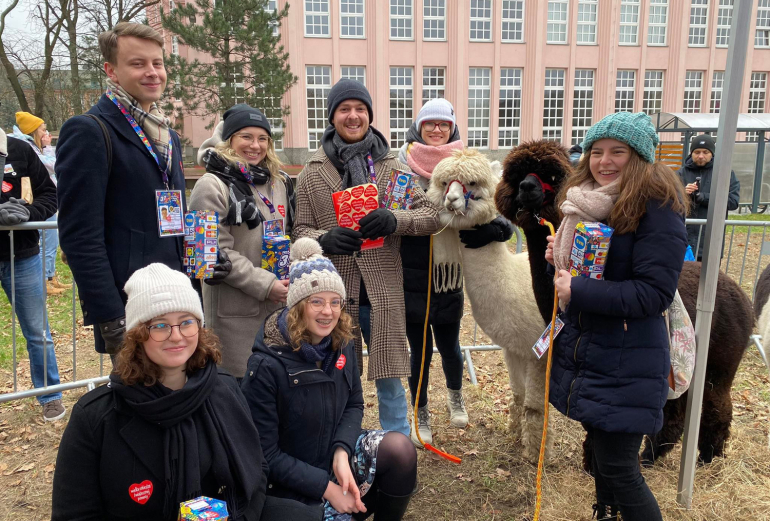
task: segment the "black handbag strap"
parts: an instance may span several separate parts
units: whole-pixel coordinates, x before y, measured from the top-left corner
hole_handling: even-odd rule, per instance
[[[110,176],[112,167],[112,149],[111,140],[108,131],[106,127],[99,117],[93,114],[84,114],[84,116],[94,120],[100,127],[103,134],[107,154],[108,172],[108,177]]]

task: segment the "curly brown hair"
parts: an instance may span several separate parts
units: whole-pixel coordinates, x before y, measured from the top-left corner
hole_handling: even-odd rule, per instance
[[[287,314],[287,326],[290,336],[290,342],[294,351],[299,350],[302,342],[312,343],[311,335],[304,322],[304,312],[309,297],[304,299],[290,309]],[[333,352],[342,348],[354,338],[352,332],[353,323],[351,317],[343,308],[340,313],[338,322],[331,334],[332,340],[331,344]]]
[[[116,357],[114,371],[121,379],[124,385],[133,385],[140,382],[147,386],[151,386],[161,379],[163,372],[162,368],[150,360],[146,354],[142,344],[149,339],[149,331],[147,327],[151,322],[145,322],[134,327],[126,333],[123,345]],[[198,344],[195,351],[186,363],[185,372],[191,373],[206,366],[209,360],[217,364],[221,363],[221,345],[217,335],[202,326],[198,333]]]

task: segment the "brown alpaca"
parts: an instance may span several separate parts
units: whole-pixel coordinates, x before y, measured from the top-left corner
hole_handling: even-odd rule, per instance
[[[561,144],[545,141],[535,141],[522,144],[511,151],[505,160],[502,179],[496,192],[495,201],[500,213],[522,229],[527,239],[534,291],[538,299],[538,307],[545,320],[550,320],[553,297],[553,281],[545,271],[546,265],[544,258],[548,229],[538,224],[535,214],[547,218],[557,229],[561,219],[548,188],[557,193],[564,179],[571,171],[566,150]],[[699,442],[700,459],[707,463],[717,456],[722,456],[732,420],[731,386],[743,354],[748,345],[754,322],[752,306],[746,295],[734,281],[720,272],[717,287],[717,295],[712,322]],[[677,399],[668,401],[664,408],[664,425],[660,432],[646,439],[642,459],[649,464],[669,452],[680,439],[683,432],[687,397],[687,392]],[[685,262],[677,288],[694,324],[701,265],[695,262]],[[584,469],[591,471],[591,440],[587,437],[584,443]]]

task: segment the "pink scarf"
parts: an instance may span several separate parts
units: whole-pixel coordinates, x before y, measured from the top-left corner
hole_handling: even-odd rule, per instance
[[[422,144],[418,142],[411,143],[407,150],[407,162],[409,167],[416,173],[422,177],[429,180],[432,176],[432,172],[438,163],[445,158],[450,157],[455,150],[461,150],[465,147],[460,139],[440,146],[431,146]]]

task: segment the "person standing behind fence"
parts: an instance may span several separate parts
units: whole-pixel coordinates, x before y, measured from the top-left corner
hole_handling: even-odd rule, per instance
[[[16,112],[16,123],[12,136],[27,142],[32,146],[41,161],[45,166],[54,184],[57,183],[54,169],[56,160],[55,152],[51,146],[51,137],[47,130],[44,120],[27,112]],[[46,262],[45,267],[47,281],[47,294],[52,295],[60,294],[71,288],[72,284],[62,284],[56,277],[56,254],[59,244],[58,229],[48,229],[43,231],[45,238],[45,251],[40,251],[41,258],[45,257]],[[54,215],[47,220],[55,223],[58,216]]]
[[[15,288],[15,303],[17,318],[27,345],[32,383],[35,388],[60,384],[56,357],[47,314],[39,246],[39,234],[37,230],[14,231],[13,238],[13,260],[11,256],[10,232],[1,231],[0,252],[0,282],[10,303],[14,298],[12,292]],[[2,194],[0,198],[0,226],[12,226],[31,221],[44,221],[56,213],[56,187],[33,149],[21,140],[7,136],[0,130],[0,160],[4,166],[4,175],[2,179]],[[37,397],[43,408],[43,418],[47,421],[54,421],[64,417],[66,410],[62,403],[60,391]],[[22,181],[29,182],[33,201],[29,203],[22,198]],[[14,280],[11,275],[11,262],[14,262]]]
[[[707,219],[710,198],[715,148],[715,141],[710,135],[704,134],[692,137],[690,149],[691,151],[684,164],[677,173],[685,187],[686,193],[690,196],[691,204],[691,211],[689,217],[696,219]],[[701,261],[705,242],[705,226],[695,225],[687,225],[688,242],[696,256],[697,261]],[[731,169],[727,209],[729,211],[738,209],[740,198],[740,184],[734,172]]]

